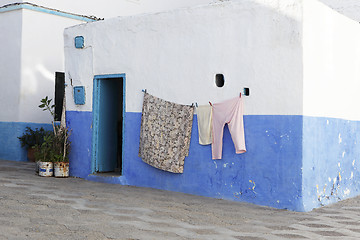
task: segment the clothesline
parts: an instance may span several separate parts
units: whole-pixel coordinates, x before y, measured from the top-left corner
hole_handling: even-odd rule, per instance
[[[147,93],[146,89],[144,89],[144,98],[141,125],[141,129],[139,155],[145,162],[154,167],[167,171],[175,173],[183,173],[184,158],[188,155],[192,126],[192,121],[194,110],[194,106],[177,104],[158,98]],[[235,148],[237,154],[246,152],[243,119],[243,100],[240,92],[240,97],[229,99],[222,102],[209,105],[198,106],[197,110],[198,118],[199,144],[204,145],[211,144],[212,150],[212,159],[222,159],[222,144],[223,132],[225,124],[229,125],[229,130],[232,137]],[[177,146],[178,142],[183,145]],[[184,128],[188,130],[183,132]]]
[[[243,95],[245,96],[249,96],[250,94],[249,88],[244,88],[243,91]],[[198,104],[196,101],[194,104],[193,102],[191,106],[194,106],[198,108]],[[147,93],[147,89],[142,89],[142,92]],[[240,91],[239,97],[240,95],[240,99],[242,97],[242,93]],[[209,103],[212,107],[212,104],[209,100]]]

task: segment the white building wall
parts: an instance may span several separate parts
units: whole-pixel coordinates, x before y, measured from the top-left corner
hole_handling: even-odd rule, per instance
[[[338,13],[321,3],[316,1],[304,1],[304,38],[303,42],[304,54],[304,115],[312,116],[340,118],[354,120],[360,120],[360,112],[357,108],[360,98],[360,29],[359,23]]]
[[[226,2],[212,5],[172,11],[163,13],[112,19],[105,21],[72,27],[65,30],[66,74],[67,81],[70,86],[69,75],[74,83],[86,86],[86,106],[74,106],[71,89],[67,89],[68,110],[81,111],[92,111],[92,87],[93,75],[121,73],[126,73],[126,112],[140,112],[142,103],[142,89],[146,88],[152,94],[176,103],[190,104],[194,102],[207,105],[209,101],[217,102],[237,96],[244,87],[250,87],[251,97],[246,98],[245,114],[277,114],[302,115],[302,49],[301,45],[302,33],[302,9],[300,1],[263,1]],[[85,50],[74,50],[74,38],[77,34],[85,37]],[[221,88],[216,87],[214,77],[217,72],[225,75],[225,86]],[[93,66],[88,62],[79,68],[75,63],[79,59],[93,59]]]
[[[18,121],[23,122],[49,123],[51,119],[48,112],[41,111],[38,107],[41,98],[48,96],[54,100],[55,84],[55,72],[64,72],[64,51],[62,46],[64,45],[63,32],[64,28],[81,23],[80,21],[25,9],[23,12],[23,22],[21,64],[21,82],[19,108],[19,116]]]
[[[360,1],[358,0],[319,0],[322,2],[333,9],[346,16],[356,21],[360,22]]]
[[[22,11],[13,11],[0,14],[0,77],[1,81],[0,94],[0,122],[13,121],[18,118],[19,110],[18,112],[18,107],[20,100],[20,90],[21,54],[22,22]]]
[[[113,0],[93,1],[76,1],[66,0],[60,1],[50,0],[52,1],[44,0],[38,0],[34,3],[36,4],[58,9],[75,13],[79,14],[90,15],[95,15],[95,16],[107,19],[113,17],[122,16],[126,16],[145,13],[154,12],[158,12],[165,11],[173,9],[210,3],[213,2],[217,2],[220,0]]]

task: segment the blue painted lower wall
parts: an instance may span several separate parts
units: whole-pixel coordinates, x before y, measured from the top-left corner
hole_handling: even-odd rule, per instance
[[[302,198],[302,130],[303,121],[302,116],[245,116],[244,118],[247,153],[241,154],[235,154],[235,150],[227,127],[224,129],[223,160],[211,160],[211,146],[203,146],[198,144],[198,133],[195,114],[189,155],[185,160],[184,174],[175,174],[156,169],[144,163],[138,156],[141,113],[126,113],[125,116],[123,174],[119,179],[99,177],[91,174],[91,148],[92,132],[91,128],[92,116],[91,112],[68,112],[67,114],[67,122],[72,131],[71,139],[72,143],[72,151],[70,155],[70,175],[96,181],[134,185],[187,193],[230,200],[243,201],[280,208],[286,208],[292,210],[303,211]]]
[[[243,154],[236,154],[227,126],[224,130],[223,160],[211,160],[211,146],[203,146],[198,144],[198,132],[195,114],[189,155],[185,160],[184,174],[174,174],[156,169],[146,164],[138,157],[138,153],[141,113],[126,113],[125,135],[126,143],[125,152],[124,173],[130,185],[150,187],[230,200],[251,202],[251,203],[295,210],[303,211],[301,201],[302,177],[301,172],[302,160],[302,116],[245,116],[244,121],[247,152]]]
[[[304,117],[303,124],[304,124],[303,141],[303,196],[304,208],[306,211],[360,194],[360,121],[350,121],[341,119],[310,117]]]
[[[71,143],[71,150],[69,156],[69,169],[70,175],[78,177],[85,178],[91,173],[92,135],[92,112],[84,112],[66,111],[66,122],[71,134],[69,138]]]
[[[26,127],[30,127],[33,129],[42,127],[47,130],[51,130],[53,125],[49,124],[32,123],[24,122],[0,122],[0,159],[4,160],[21,161],[28,161],[27,156],[27,150],[21,147],[18,137],[22,136],[25,131]]]

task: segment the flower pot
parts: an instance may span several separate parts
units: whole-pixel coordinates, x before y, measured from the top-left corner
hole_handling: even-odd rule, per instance
[[[28,147],[27,153],[27,157],[30,163],[31,162],[35,162],[35,156],[34,154],[36,150],[35,148],[30,147],[29,149]]]
[[[54,176],[57,177],[69,177],[69,163],[67,162],[57,162],[55,163],[54,164]]]
[[[53,176],[53,163],[51,162],[39,162],[39,176],[48,177]]]

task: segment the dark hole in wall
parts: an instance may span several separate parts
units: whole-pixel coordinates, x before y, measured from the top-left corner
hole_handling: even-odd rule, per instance
[[[57,121],[61,121],[62,112],[64,95],[65,95],[65,74],[62,72],[55,72],[55,119],[53,120]]]
[[[216,74],[215,78],[215,82],[217,87],[223,87],[225,82],[224,77],[224,75],[222,74]]]

